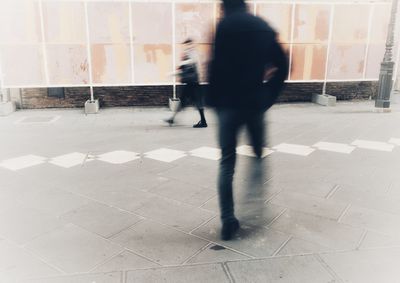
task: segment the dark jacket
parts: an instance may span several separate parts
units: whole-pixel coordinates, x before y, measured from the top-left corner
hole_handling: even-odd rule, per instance
[[[287,57],[281,47],[276,38],[276,34],[273,30],[265,21],[246,12],[244,8],[230,13],[223,18],[217,27],[212,58],[210,63],[208,76],[209,86],[206,98],[206,102],[210,106],[218,108],[227,108],[260,110],[264,111],[273,105],[283,87],[286,78],[288,73],[288,62]],[[266,69],[272,66],[276,67],[277,69],[272,78],[268,79],[268,83],[263,83]]]

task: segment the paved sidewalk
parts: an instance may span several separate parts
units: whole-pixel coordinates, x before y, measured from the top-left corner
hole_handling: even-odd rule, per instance
[[[263,196],[264,213],[261,227],[255,229],[243,222],[242,232],[237,239],[228,242],[220,241],[216,182],[219,154],[216,139],[215,116],[208,110],[209,129],[194,129],[190,126],[197,121],[197,113],[190,109],[180,115],[177,127],[167,127],[161,120],[169,115],[165,108],[144,108],[103,109],[100,114],[85,116],[81,110],[42,110],[20,111],[0,120],[0,282],[76,283],[168,282],[400,282],[400,238],[400,108],[395,104],[392,113],[382,114],[372,113],[373,102],[340,103],[332,109],[309,104],[284,104],[273,107],[268,116],[269,137],[265,160],[267,166]],[[247,173],[252,160],[246,137],[241,136],[234,193],[240,194],[246,189]]]

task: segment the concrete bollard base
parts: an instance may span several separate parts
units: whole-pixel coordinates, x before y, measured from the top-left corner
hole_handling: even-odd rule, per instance
[[[10,101],[6,102],[0,102],[0,116],[7,116],[16,111],[16,106],[14,102]]]
[[[92,101],[88,100],[85,103],[85,114],[97,114],[99,111],[99,101],[97,100]]]
[[[327,106],[335,106],[336,104],[336,97],[331,95],[325,94],[313,94],[312,98],[312,102],[320,105]]]

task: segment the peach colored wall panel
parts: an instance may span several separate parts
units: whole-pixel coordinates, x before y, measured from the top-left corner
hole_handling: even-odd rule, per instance
[[[294,43],[325,43],[328,39],[330,18],[331,10],[331,6],[327,5],[312,4],[297,4],[295,10],[294,35]]]
[[[370,10],[371,5],[353,4],[347,5],[335,5],[335,11],[332,34],[332,41],[336,43],[351,43],[355,44],[366,43],[368,31],[369,16]]]
[[[106,84],[129,83],[131,82],[130,53],[130,49],[129,45],[125,44],[98,44],[92,46],[92,58],[93,78],[93,82],[99,84]]]
[[[46,83],[44,71],[43,58],[40,45],[9,45],[7,46],[1,46],[0,49],[3,77],[4,85],[13,86],[45,85]]]
[[[88,10],[90,34],[90,43],[130,43],[129,28],[129,6],[128,2],[88,2]]]
[[[82,44],[86,43],[86,29],[84,5],[83,2],[43,2],[43,11],[45,34],[46,42],[54,43],[77,44]]]
[[[325,77],[325,73],[327,50],[327,46],[323,45],[301,44],[297,44],[293,46],[293,54],[291,72],[291,80],[323,80]]]
[[[211,43],[213,35],[213,22],[214,24],[213,15],[213,4],[209,3],[177,3],[176,6],[175,18],[176,38],[176,43],[180,43],[184,42],[187,38],[191,38],[197,43]]]
[[[40,20],[38,3],[33,1],[19,0],[21,1],[0,0],[0,43],[15,44],[23,43],[32,44],[41,42]]]
[[[172,78],[171,74],[173,70],[172,59],[172,46],[167,44],[147,44],[143,45],[135,45],[134,50],[134,67],[135,83],[141,84],[154,83],[154,84],[167,82],[172,83]]]
[[[137,44],[172,44],[172,5],[169,3],[132,3],[132,28],[134,43]]]
[[[85,45],[60,45],[47,45],[47,57],[49,76],[50,84],[58,85],[69,84],[88,84],[89,80],[87,49]]]
[[[328,79],[355,80],[364,78],[363,77],[365,58],[365,54],[366,46],[363,44],[338,44],[332,44],[329,59],[328,75]]]
[[[386,4],[382,5],[375,5],[375,7],[373,11],[371,27],[370,38],[370,43],[375,44],[379,43],[383,43],[383,45],[386,41],[389,21],[390,19],[390,9],[391,9],[390,5]]]
[[[270,4],[264,3],[266,4],[257,4],[257,16],[261,17],[268,22],[271,26],[273,28],[279,33],[279,41],[285,43],[290,43],[291,39],[292,23],[292,12],[293,4]]]
[[[379,79],[380,65],[383,59],[385,51],[385,45],[383,44],[371,44],[369,47],[366,68],[366,78],[369,79]]]

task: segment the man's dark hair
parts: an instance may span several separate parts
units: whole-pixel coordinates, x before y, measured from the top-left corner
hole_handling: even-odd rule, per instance
[[[223,0],[223,4],[224,12],[226,13],[230,13],[239,10],[244,10],[246,9],[246,5],[244,1],[245,0]]]

